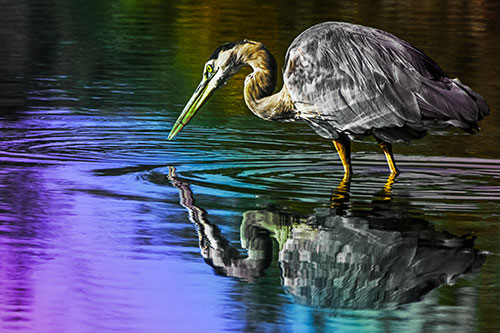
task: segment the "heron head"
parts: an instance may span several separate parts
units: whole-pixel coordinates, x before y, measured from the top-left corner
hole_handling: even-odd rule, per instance
[[[244,41],[225,44],[216,49],[205,64],[201,81],[193,94],[181,113],[168,136],[168,140],[171,140],[190,120],[215,91],[223,85],[233,75],[237,72],[242,65],[240,54],[241,45],[255,43],[250,41]]]

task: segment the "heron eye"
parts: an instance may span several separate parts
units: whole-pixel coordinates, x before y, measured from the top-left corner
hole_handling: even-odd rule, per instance
[[[213,67],[211,65],[207,65],[206,69],[207,73],[212,73],[213,71]]]

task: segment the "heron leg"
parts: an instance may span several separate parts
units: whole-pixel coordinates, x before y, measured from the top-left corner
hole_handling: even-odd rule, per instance
[[[330,208],[335,208],[337,213],[339,216],[344,215],[344,211],[347,207],[349,202],[350,192],[350,181],[351,177],[347,175],[343,177],[343,178],[335,190],[332,194]]]
[[[333,140],[333,142],[340,158],[345,172],[344,175],[344,179],[347,180],[349,179],[352,172],[351,161],[351,147],[350,142],[347,138],[343,137],[339,137],[337,140]]]
[[[392,172],[391,172],[384,186],[383,192],[384,196],[383,195],[383,200],[391,200],[392,190],[393,185],[395,182],[396,178],[398,175],[398,173]]]
[[[397,174],[401,171],[396,167],[395,160],[393,154],[392,148],[392,144],[383,141],[377,138],[378,143],[379,145],[382,149],[385,155],[391,174]]]

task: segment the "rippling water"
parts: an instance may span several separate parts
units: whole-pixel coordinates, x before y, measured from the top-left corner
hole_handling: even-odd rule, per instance
[[[489,2],[433,1],[400,3],[395,1],[334,3],[322,1],[294,2],[286,7],[276,0],[256,9],[240,2],[220,1],[216,4],[182,1],[173,3],[104,1],[96,3],[56,1],[0,2],[0,295],[0,330],[47,332],[127,331],[138,332],[203,331],[493,331],[500,326],[500,170],[498,72],[500,6]],[[493,113],[481,124],[483,131],[473,137],[457,130],[431,132],[425,139],[394,147],[402,174],[395,179],[388,178],[384,157],[373,140],[355,142],[353,160],[355,174],[350,184],[341,183],[343,170],[331,144],[318,137],[304,124],[274,124],[254,118],[244,105],[241,89],[245,72],[235,76],[172,143],[165,141],[171,126],[198,82],[204,61],[220,43],[247,38],[261,40],[274,52],[280,67],[287,47],[297,34],[314,23],[329,20],[347,21],[383,28],[417,45],[439,62],[445,71],[479,91],[489,103]]]

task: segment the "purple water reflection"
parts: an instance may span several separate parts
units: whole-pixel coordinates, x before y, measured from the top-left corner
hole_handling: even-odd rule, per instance
[[[170,229],[185,230],[186,237],[196,239],[195,231],[181,219],[177,223],[169,211],[177,209],[172,203],[146,202],[137,199],[94,195],[102,184],[98,184],[84,172],[66,167],[50,167],[36,169],[11,167],[0,179],[3,186],[0,196],[3,220],[0,237],[0,250],[2,261],[0,293],[2,308],[2,327],[6,329],[34,329],[40,332],[56,331],[75,332],[86,326],[89,330],[162,331],[181,327],[190,330],[219,330],[232,322],[223,315],[227,311],[221,297],[230,286],[209,273],[210,269],[200,264],[195,241],[193,247],[169,245]],[[147,214],[152,210],[165,213],[164,217]],[[189,239],[175,241],[193,243]]]

